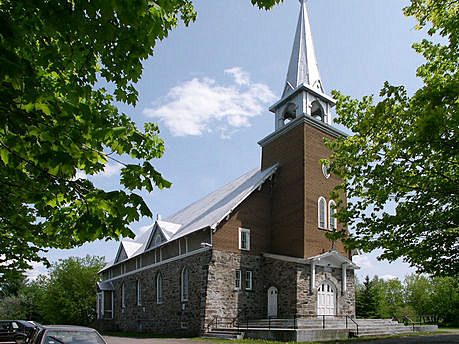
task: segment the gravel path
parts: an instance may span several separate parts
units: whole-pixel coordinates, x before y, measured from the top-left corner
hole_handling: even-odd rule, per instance
[[[459,344],[459,331],[452,331],[449,333],[441,333],[432,335],[409,337],[390,338],[369,340],[367,341],[359,341],[339,342],[338,344],[348,343],[361,344],[451,344],[449,343]],[[186,339],[171,339],[149,338],[135,338],[117,337],[105,336],[106,341],[110,344],[217,344],[219,341],[206,341]]]

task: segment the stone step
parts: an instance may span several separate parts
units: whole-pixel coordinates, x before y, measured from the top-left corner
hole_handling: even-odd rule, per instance
[[[212,330],[205,333],[203,337],[207,338],[224,339],[243,339],[243,333],[239,331],[232,329],[220,328],[216,328],[218,329],[212,329]]]

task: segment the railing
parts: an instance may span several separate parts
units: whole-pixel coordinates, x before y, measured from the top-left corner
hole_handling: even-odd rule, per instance
[[[353,318],[348,315],[323,315],[317,316],[293,314],[293,317],[289,318],[279,318],[270,316],[264,319],[249,319],[247,311],[238,312],[238,315],[234,317],[220,317],[216,316],[211,320],[207,326],[208,332],[211,328],[222,327],[228,327],[240,329],[248,329],[251,323],[258,320],[267,320],[264,324],[269,330],[273,328],[279,328],[279,321],[283,321],[281,326],[284,328],[298,329],[298,319],[304,319],[309,318],[314,320],[321,319],[322,328],[327,329],[327,323],[326,319],[331,318],[340,318],[345,320],[346,328],[347,330],[349,327],[349,320],[354,323],[358,334],[359,329],[359,325]]]
[[[434,315],[407,315],[403,316],[395,316],[391,319],[405,324],[409,324],[413,326],[413,332],[414,330],[414,326],[416,325],[437,324],[439,320],[439,317]]]
[[[407,322],[412,324],[412,329],[414,333],[415,330],[415,322],[411,320],[408,316],[405,316],[403,317]]]
[[[346,329],[348,329],[348,319],[350,319],[356,326],[356,334],[358,337],[359,333],[359,326],[357,322],[351,317],[347,315],[346,316]]]

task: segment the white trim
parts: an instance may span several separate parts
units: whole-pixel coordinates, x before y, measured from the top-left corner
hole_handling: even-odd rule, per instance
[[[342,267],[342,293],[344,294],[347,290],[347,279],[346,270],[347,264],[343,264]]]
[[[334,200],[330,200],[328,203],[328,228],[330,231],[338,229],[337,228],[337,221],[336,217],[332,216],[332,211],[334,212],[333,214],[336,214],[336,209],[333,209],[332,207],[332,203],[335,207],[336,206],[336,202]],[[332,217],[334,220],[334,226],[332,226]]]
[[[241,290],[242,288],[242,274],[240,269],[236,269],[235,272],[235,290]]]
[[[115,310],[114,305],[114,291],[112,291],[111,294],[111,319],[114,319],[114,308]]]
[[[142,286],[141,281],[139,278],[136,282],[137,300],[137,306],[142,306]]]
[[[161,272],[158,272],[156,276],[156,303],[158,304],[162,304],[163,302],[163,280]]]
[[[324,197],[322,196],[321,195],[318,199],[317,207],[318,211],[318,224],[317,222],[318,228],[322,229],[327,230],[327,203]],[[321,201],[323,201],[323,205],[324,221],[323,220],[324,226],[321,225]]]
[[[349,135],[339,130],[324,122],[315,119],[311,116],[303,114],[290,122],[286,125],[270,134],[257,143],[262,147],[274,141],[285,133],[293,129],[302,123],[306,123],[322,131],[326,134],[328,134],[336,138],[341,137],[347,138]]]
[[[239,228],[238,232],[239,236],[239,249],[242,250],[249,251],[250,249],[250,229],[244,228]],[[242,238],[244,234],[247,234],[246,247],[243,247],[242,244]]]
[[[316,268],[315,270],[316,264],[313,262],[311,265],[311,284],[310,288],[311,290],[315,290],[315,282]]]
[[[181,301],[184,302],[188,301],[189,299],[189,291],[190,293],[189,286],[189,275],[190,273],[188,267],[185,266],[182,270],[181,273],[181,277],[180,281],[181,281],[180,285],[181,297]],[[185,275],[186,276],[186,280],[185,277]],[[186,275],[185,274],[186,271]]]
[[[123,281],[121,285],[121,308],[125,308],[126,306],[126,299],[125,286],[125,282]]]
[[[330,251],[313,257],[307,258],[300,258],[280,255],[268,253],[261,253],[265,257],[283,261],[307,265],[314,264],[317,266],[327,266],[327,263],[320,263],[328,257],[332,256],[336,258],[336,259],[344,264],[347,264],[347,268],[354,269],[359,269],[361,268],[344,256],[336,251]],[[340,266],[334,266],[332,267],[340,268]]]
[[[139,272],[165,264],[178,260],[197,254],[207,251],[212,249],[212,247],[204,247],[179,256],[176,256],[165,260],[158,263],[152,264],[141,268],[141,269],[133,271],[130,271],[122,275],[120,275],[115,277],[110,280],[104,281],[105,282],[113,281]]]
[[[251,270],[246,270],[245,285],[245,289],[250,291],[253,290],[253,271]]]

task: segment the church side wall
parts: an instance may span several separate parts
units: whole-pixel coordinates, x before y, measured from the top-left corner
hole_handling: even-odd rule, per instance
[[[166,263],[113,280],[114,288],[114,320],[105,320],[105,327],[121,331],[130,331],[160,333],[191,334],[196,335],[202,333],[204,326],[204,309],[205,311],[208,267],[212,251],[209,249],[202,252]],[[184,267],[189,268],[189,301],[181,301],[180,287],[181,279],[181,272]],[[158,305],[156,297],[156,278],[158,273],[161,273],[163,280],[163,302]],[[142,306],[137,306],[136,282],[141,280],[142,290]],[[124,282],[126,298],[125,308],[121,308],[121,286]]]
[[[217,250],[237,253],[241,253],[239,246],[239,228],[243,228],[250,229],[250,254],[257,254],[268,251],[270,246],[270,232],[271,224],[269,215],[271,211],[270,184],[267,183],[262,186],[262,191],[255,191],[241,204],[234,210],[227,221],[223,222],[214,234],[212,238],[213,244],[213,248]]]

